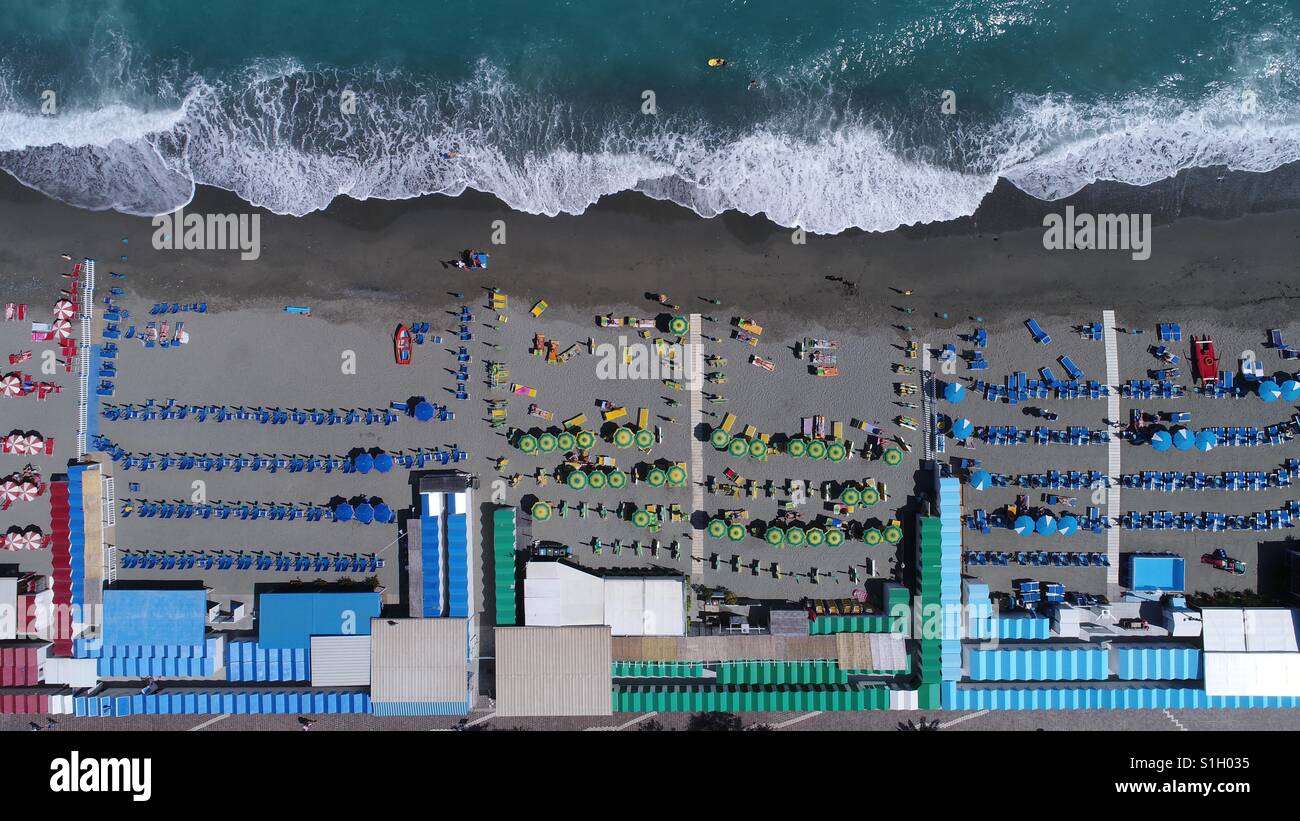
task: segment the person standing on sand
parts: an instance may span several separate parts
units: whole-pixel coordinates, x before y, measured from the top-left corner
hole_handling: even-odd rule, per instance
[[[298,719],[301,731],[308,731],[316,722],[316,720],[301,716],[299,716]]]

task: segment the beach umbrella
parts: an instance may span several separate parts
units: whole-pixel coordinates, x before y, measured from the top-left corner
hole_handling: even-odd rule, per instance
[[[516,443],[517,448],[526,454],[534,453],[538,447],[538,443],[536,438],[530,434],[522,434],[518,439]]]
[[[354,459],[354,467],[359,473],[368,474],[374,467],[374,461],[370,454],[364,452],[357,455]]]
[[[1032,534],[1035,528],[1035,523],[1033,518],[1027,515],[1021,515],[1016,518],[1013,525],[1013,529],[1017,532],[1018,535],[1025,536]]]
[[[864,531],[863,538],[866,544],[872,546],[880,544],[883,540],[883,534],[878,528],[869,528]]]
[[[35,454],[41,452],[44,444],[43,440],[40,436],[33,434],[29,434],[23,437],[23,445],[26,449],[27,453]]]
[[[554,451],[557,445],[556,436],[548,432],[538,436],[537,440],[539,452],[548,453]]]
[[[0,379],[0,394],[7,396],[17,396],[22,394],[22,381],[20,376],[15,373],[10,373]]]
[[[845,540],[845,535],[843,531],[839,529],[830,529],[826,531],[826,542],[829,547],[836,548],[841,547]]]
[[[531,515],[534,520],[539,521],[547,521],[551,516],[551,507],[548,502],[538,501],[531,507]]]
[[[944,387],[943,396],[946,401],[955,404],[960,403],[964,398],[966,394],[966,389],[961,385],[957,383],[949,383]]]
[[[55,321],[52,325],[55,340],[64,340],[69,338],[72,333],[72,327],[71,322],[65,319],[61,319]]]
[[[395,516],[390,506],[385,503],[381,502],[374,506],[374,520],[378,523],[385,524],[394,520]]]
[[[662,487],[666,481],[666,474],[663,470],[656,467],[647,472],[646,477],[646,481],[650,486],[655,488]]]
[[[792,546],[799,546],[804,544],[806,539],[806,533],[804,529],[798,526],[792,526],[786,530],[785,535],[786,542]]]
[[[971,434],[973,430],[973,425],[969,419],[963,418],[959,418],[953,422],[951,433],[954,439],[961,440],[967,439]]]
[[[716,518],[709,521],[706,530],[709,537],[715,539],[719,539],[726,535],[727,529],[727,524],[721,519]]]
[[[883,461],[888,465],[893,466],[899,465],[903,459],[903,454],[901,450],[897,448],[888,448],[883,451],[882,456]]]
[[[420,401],[415,406],[413,413],[417,420],[423,422],[428,422],[434,417],[434,408],[428,401]]]
[[[578,469],[573,469],[568,474],[566,478],[566,483],[569,488],[576,490],[581,490],[587,487],[588,482],[587,475],[582,471]]]
[[[627,482],[627,474],[619,470],[611,470],[606,476],[609,489],[617,490],[625,486]]]
[[[1287,379],[1280,385],[1281,397],[1284,401],[1291,402],[1300,400],[1300,382],[1295,379]]]
[[[40,486],[36,482],[24,481],[19,484],[18,491],[18,499],[22,501],[32,501],[40,495]]]
[[[19,486],[17,482],[11,481],[5,481],[0,487],[0,497],[6,502],[12,502],[18,500],[19,490]]]
[[[63,320],[70,320],[76,315],[76,309],[72,302],[66,299],[60,299],[54,305],[53,312],[56,319]]]
[[[991,485],[991,475],[987,470],[979,469],[972,473],[970,479],[970,484],[973,489],[982,491]]]
[[[616,446],[620,448],[626,448],[631,447],[635,440],[635,434],[630,428],[625,427],[616,429],[613,436],[613,441]]]
[[[728,527],[727,534],[729,540],[737,542],[743,540],[746,535],[746,528],[740,524],[736,523],[731,525]]]
[[[355,519],[363,524],[369,524],[375,519],[375,508],[367,502],[363,502],[355,506]]]
[[[1195,440],[1195,447],[1202,452],[1207,452],[1218,445],[1217,435],[1212,430],[1206,429],[1197,434]]]
[[[903,533],[900,527],[896,525],[888,525],[883,532],[884,540],[891,545],[897,545],[902,539]]]
[[[1186,428],[1179,428],[1173,433],[1171,438],[1172,444],[1177,450],[1184,451],[1191,450],[1194,444],[1194,437],[1191,431]]]
[[[20,435],[12,435],[7,438],[12,453],[19,455],[25,454],[29,452],[27,437]]]
[[[380,452],[373,457],[374,468],[381,473],[386,473],[392,470],[394,463],[392,455],[386,452]]]
[[[346,522],[351,520],[354,515],[354,511],[352,505],[346,502],[340,502],[334,509],[334,519],[338,522]]]
[[[681,465],[671,465],[667,472],[668,483],[673,486],[684,486],[687,481],[687,473],[686,468]]]
[[[1172,436],[1166,431],[1157,431],[1151,435],[1150,443],[1153,450],[1159,452],[1167,451],[1172,445]]]
[[[861,503],[866,506],[870,506],[876,504],[880,498],[879,492],[875,487],[869,486],[863,488],[860,492]]]
[[[1057,532],[1057,521],[1055,517],[1050,515],[1044,514],[1038,518],[1035,527],[1036,532],[1044,536],[1050,536]]]
[[[635,443],[638,448],[642,450],[649,450],[655,443],[655,436],[653,431],[648,429],[643,429],[636,432],[634,436]]]
[[[818,547],[825,543],[825,531],[820,528],[809,528],[806,532],[806,540],[809,547]]]
[[[35,550],[40,549],[43,545],[43,536],[39,531],[33,530],[28,530],[20,534],[16,540],[16,549],[25,550]]]
[[[688,320],[683,316],[678,315],[672,317],[669,322],[669,331],[676,336],[683,336],[688,332],[689,328]]]
[[[1278,399],[1281,395],[1281,389],[1275,381],[1269,379],[1265,379],[1259,383],[1258,390],[1260,399],[1265,402],[1272,402]]]
[[[556,436],[557,449],[566,452],[573,450],[577,442],[576,437],[571,433],[566,431],[561,433]]]
[[[588,450],[595,446],[596,439],[595,434],[590,431],[582,430],[577,433],[575,437],[577,447],[582,450]]]
[[[1057,532],[1063,536],[1069,536],[1073,535],[1078,531],[1079,525],[1077,518],[1069,513],[1061,516],[1057,524]]]
[[[590,471],[587,476],[588,486],[593,489],[602,489],[606,487],[608,483],[608,475],[599,469]]]
[[[651,516],[649,512],[642,509],[637,509],[632,516],[632,523],[635,527],[644,528],[650,524]]]
[[[749,450],[747,441],[737,437],[730,442],[727,449],[729,454],[735,457],[742,457],[748,454]]]
[[[801,437],[796,437],[789,440],[786,445],[786,451],[789,456],[796,458],[801,458],[807,454],[808,442]]]
[[[723,450],[727,448],[731,441],[731,437],[729,433],[721,428],[715,428],[710,434],[710,443],[716,450]]]
[[[851,486],[847,486],[841,491],[840,500],[844,505],[855,506],[861,502],[861,491],[855,487]]]
[[[840,441],[835,441],[828,445],[827,452],[827,458],[834,462],[841,462],[848,458],[849,452],[845,443]]]
[[[820,460],[826,457],[827,451],[827,444],[821,440],[814,440],[808,443],[807,454],[809,458]]]
[[[762,439],[754,439],[748,443],[748,454],[751,458],[760,459],[765,458],[767,451],[767,445]]]
[[[780,527],[770,526],[764,531],[764,540],[770,545],[775,546],[779,546],[785,541],[785,533]]]

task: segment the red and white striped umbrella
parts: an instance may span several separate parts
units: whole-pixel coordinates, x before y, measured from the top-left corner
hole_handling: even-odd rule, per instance
[[[4,437],[3,442],[3,449],[5,453],[15,452],[18,445],[18,441],[22,436],[15,434],[9,434]]]
[[[10,373],[0,378],[0,394],[7,396],[18,396],[23,394],[21,376],[16,373]]]
[[[39,436],[32,433],[22,437],[25,452],[31,454],[39,453],[43,451],[44,444],[43,439]]]
[[[16,547],[21,534],[9,532],[11,533],[5,533],[3,537],[3,548],[9,550],[19,549]]]
[[[56,319],[63,320],[70,320],[76,315],[76,307],[69,299],[59,299],[54,306],[54,315]]]
[[[54,334],[55,340],[63,340],[69,338],[72,333],[72,327],[71,322],[66,319],[60,319],[53,323],[52,327]]]
[[[38,531],[27,531],[22,534],[21,545],[19,549],[34,550],[40,549],[43,545],[43,535]]]
[[[18,499],[22,501],[31,501],[38,497],[40,488],[38,484],[30,481],[25,481],[18,485]]]
[[[12,481],[5,481],[0,486],[0,498],[7,502],[11,502],[17,500],[19,496],[19,483]]]

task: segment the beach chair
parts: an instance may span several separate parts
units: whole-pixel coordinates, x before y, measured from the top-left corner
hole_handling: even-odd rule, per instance
[[[1037,343],[1043,345],[1049,345],[1051,342],[1051,337],[1046,333],[1035,319],[1031,318],[1025,321],[1026,326]]]

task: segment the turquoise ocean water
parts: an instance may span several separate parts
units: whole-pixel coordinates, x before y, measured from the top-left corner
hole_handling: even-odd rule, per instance
[[[625,2],[240,0],[196,4],[158,0],[39,3],[0,0],[0,167],[27,185],[78,206],[153,215],[186,203],[197,183],[217,186],[279,213],[302,215],[325,207],[336,197],[400,199],[431,193],[491,192],[516,209],[543,214],[580,213],[604,195],[632,189],[709,216],[732,209],[827,234],[851,228],[878,230],[969,215],[1001,177],[1039,199],[1060,199],[1099,179],[1149,184],[1188,168],[1220,165],[1263,172],[1300,158],[1300,3],[1205,0],[934,0],[789,3],[774,0]],[[41,114],[42,91],[55,91],[56,114]],[[341,110],[345,90],[356,93],[356,112]],[[654,92],[655,114],[642,112],[645,91]],[[944,91],[953,91],[954,113],[943,111]],[[730,60],[724,69],[705,65],[715,55]]]

